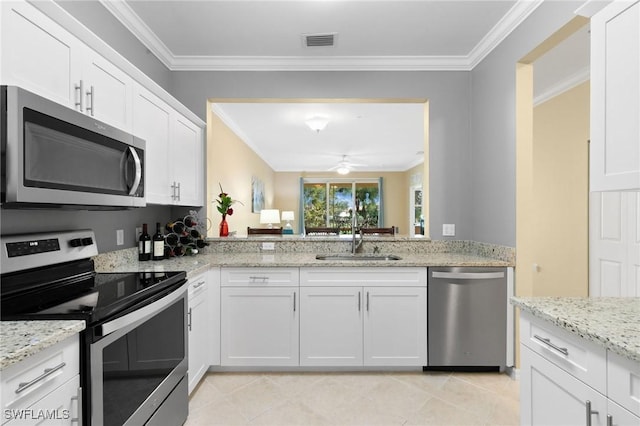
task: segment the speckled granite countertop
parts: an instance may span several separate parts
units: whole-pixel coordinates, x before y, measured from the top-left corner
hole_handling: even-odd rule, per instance
[[[617,298],[607,297],[597,298],[575,297],[513,297],[510,302],[522,310],[581,337],[599,344],[620,355],[636,361],[640,362],[640,298]]]
[[[45,320],[41,321],[4,321],[0,322],[0,370],[3,370],[9,366],[18,362],[63,340],[85,329],[85,322],[81,320],[66,320],[62,321],[52,320]]]
[[[167,259],[159,262],[115,259],[111,262],[96,262],[96,270],[100,272],[141,272],[185,270],[188,276],[193,276],[205,271],[210,267],[337,267],[361,266],[366,267],[382,267],[397,266],[404,267],[417,266],[421,267],[432,266],[491,266],[500,267],[513,266],[507,262],[477,255],[450,253],[429,253],[425,254],[397,253],[401,260],[375,261],[336,261],[316,260],[316,253],[265,253],[232,253],[228,254],[212,253],[186,257]]]

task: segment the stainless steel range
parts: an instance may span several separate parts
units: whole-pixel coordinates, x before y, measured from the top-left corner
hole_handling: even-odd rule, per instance
[[[185,272],[133,273],[96,273],[91,257],[97,255],[94,232],[88,230],[39,234],[1,236],[1,320],[50,319],[84,319],[88,328],[81,334],[81,385],[83,389],[83,424],[95,426],[158,424],[165,425],[180,425],[185,422],[188,410],[187,381],[187,288]]]

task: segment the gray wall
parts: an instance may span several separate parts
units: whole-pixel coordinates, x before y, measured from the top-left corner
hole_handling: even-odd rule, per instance
[[[430,102],[430,220],[432,238],[441,239],[442,223],[456,223],[456,239],[470,239],[472,235],[470,184],[471,174],[469,135],[470,72],[357,72],[353,71],[339,72],[334,71],[304,72],[283,71],[279,72],[176,72],[173,76],[172,95],[205,120],[207,98],[428,98]]]
[[[58,4],[129,61],[166,90],[170,91],[171,72],[130,32],[98,1],[55,0]]]
[[[471,72],[471,126],[472,172],[470,180],[472,200],[471,207],[473,211],[471,227],[473,240],[515,247],[516,239],[515,225],[516,217],[516,166],[515,91],[515,71],[517,62],[575,16],[574,12],[583,2],[561,1],[563,2],[545,2],[521,25]]]

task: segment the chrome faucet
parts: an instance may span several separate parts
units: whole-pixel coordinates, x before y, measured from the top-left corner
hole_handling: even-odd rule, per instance
[[[358,227],[357,210],[353,212],[352,229],[351,228],[352,235],[352,241],[351,254],[355,254],[362,251],[363,237],[362,229],[359,230],[360,235],[360,239],[361,240],[357,241],[356,236],[356,230]]]

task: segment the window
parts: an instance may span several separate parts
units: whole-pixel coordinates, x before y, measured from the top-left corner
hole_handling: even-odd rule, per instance
[[[358,205],[357,216],[359,227],[377,227],[382,226],[383,220],[382,215],[381,186],[382,178],[378,179],[302,179],[302,215],[305,229],[311,227],[326,227],[339,228],[341,234],[350,234],[353,217],[354,206]]]

